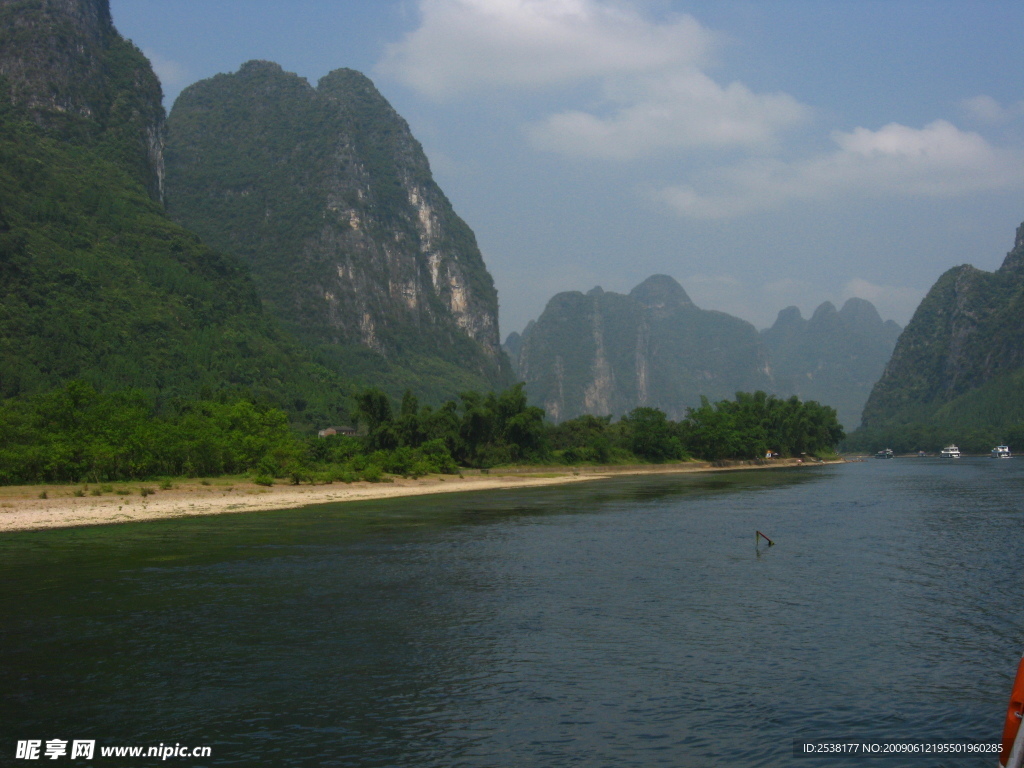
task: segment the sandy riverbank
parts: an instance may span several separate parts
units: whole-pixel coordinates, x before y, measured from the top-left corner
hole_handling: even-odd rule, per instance
[[[189,479],[173,481],[171,489],[163,489],[155,482],[118,483],[106,485],[41,485],[0,487],[0,532],[8,531],[105,524],[198,515],[206,515],[292,508],[315,504],[506,488],[520,488],[563,484],[616,476],[710,472],[800,465],[799,460],[773,460],[769,462],[731,462],[721,467],[701,462],[664,465],[495,469],[488,473],[464,472],[463,476],[432,476],[415,479],[396,478],[390,483],[359,482],[348,484],[258,486],[243,478]],[[144,488],[153,492],[143,496],[139,491]]]

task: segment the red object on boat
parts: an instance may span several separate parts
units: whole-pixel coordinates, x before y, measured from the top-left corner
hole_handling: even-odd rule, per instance
[[[1004,728],[999,762],[1001,766],[1005,766],[1008,760],[1024,715],[1024,657],[1022,657],[1018,667],[1011,693]]]

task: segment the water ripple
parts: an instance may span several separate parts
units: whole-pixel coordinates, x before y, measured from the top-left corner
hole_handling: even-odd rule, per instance
[[[101,744],[195,743],[214,746],[213,765],[378,766],[785,766],[793,763],[793,739],[989,741],[996,738],[1024,633],[1019,564],[1024,554],[1024,462],[897,460],[802,471],[628,479],[564,488],[399,501],[0,537],[0,728],[7,739],[96,737]],[[991,765],[991,757],[938,761],[912,757],[885,760],[883,765]],[[755,550],[754,529],[768,531],[778,546]],[[839,766],[844,759],[801,758],[797,764]]]

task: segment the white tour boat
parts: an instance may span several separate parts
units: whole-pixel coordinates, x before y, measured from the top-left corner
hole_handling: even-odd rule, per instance
[[[940,454],[942,458],[960,458],[961,454],[959,448],[955,445],[951,445],[942,449],[941,454]]]
[[[991,450],[992,458],[1012,458],[1012,455],[1008,446],[1004,445],[1000,445]]]

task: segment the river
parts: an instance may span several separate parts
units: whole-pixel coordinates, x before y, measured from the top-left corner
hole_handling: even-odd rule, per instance
[[[94,765],[471,766],[994,766],[996,756],[796,757],[794,744],[830,742],[998,742],[1014,670],[1024,646],[1024,459],[874,461],[801,469],[616,479],[565,486],[323,506],[294,510],[0,535],[0,764],[34,764],[14,759],[17,740],[95,740],[97,745],[205,745],[211,757],[152,760],[96,759]],[[776,543],[755,547],[755,529]],[[66,757],[45,764],[86,764]]]

